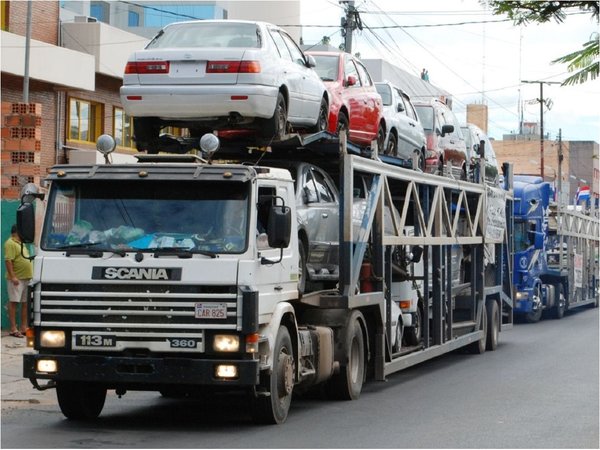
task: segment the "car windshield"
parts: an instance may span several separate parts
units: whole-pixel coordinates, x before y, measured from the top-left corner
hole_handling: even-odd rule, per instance
[[[428,106],[415,105],[416,110],[420,121],[425,131],[433,131],[434,127],[434,111],[432,107]]]
[[[376,88],[378,93],[379,93],[382,98],[383,104],[384,106],[388,106],[392,105],[392,94],[390,86],[386,84],[376,84]]]
[[[192,253],[240,253],[246,250],[248,235],[249,187],[248,183],[224,183],[216,188],[215,183],[176,181],[136,181],[94,180],[94,182],[84,181],[53,181],[47,209],[46,225],[42,235],[41,246],[44,250],[87,249],[91,251],[155,251],[159,249],[177,250]]]
[[[165,28],[147,45],[146,49],[170,48],[201,47],[233,47],[256,48],[260,48],[260,35],[259,30],[256,24],[235,22],[198,22],[196,23],[185,23],[172,25]]]
[[[515,221],[514,226],[514,234],[515,252],[521,252],[526,250],[532,245],[529,239],[528,230],[528,226],[527,222],[521,221]]]
[[[338,79],[339,56],[335,55],[311,55],[315,58],[316,64],[315,70],[319,76],[323,81],[333,81]]]
[[[461,127],[462,132],[463,130],[463,135],[465,139],[465,143],[467,147],[467,150],[472,150],[472,145],[473,145],[471,132],[470,131],[468,127]]]

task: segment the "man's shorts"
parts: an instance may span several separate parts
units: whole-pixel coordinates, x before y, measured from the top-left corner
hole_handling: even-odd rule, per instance
[[[7,287],[9,299],[10,302],[23,303],[27,302],[27,297],[28,285],[30,280],[26,279],[27,280],[19,280],[19,282],[16,286],[11,280],[7,280]]]

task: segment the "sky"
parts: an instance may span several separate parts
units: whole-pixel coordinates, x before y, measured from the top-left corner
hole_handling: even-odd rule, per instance
[[[560,82],[569,75],[566,64],[551,64],[552,60],[581,48],[599,28],[589,13],[569,15],[563,23],[532,24],[517,27],[510,21],[495,22],[508,17],[495,15],[477,0],[356,0],[355,5],[360,13],[364,30],[354,32],[352,53],[359,52],[362,58],[383,58],[418,77],[424,67],[429,71],[430,82],[452,94],[454,112],[463,123],[466,119],[466,103],[483,103],[489,105],[489,136],[501,140],[503,135],[518,132],[520,111],[519,104],[523,104],[523,121],[528,122],[540,122],[540,85],[521,83],[527,81]],[[542,87],[545,101],[551,100],[551,108],[544,107],[544,132],[549,134],[549,139],[556,140],[561,128],[563,140],[592,140],[600,143],[600,80],[588,82],[574,87],[546,84]],[[330,36],[331,44],[337,46],[343,41],[339,28],[340,19],[345,12],[337,0],[301,0],[301,17],[304,44],[315,44],[324,36]],[[478,22],[452,26],[443,24]],[[397,28],[377,29],[392,26]]]

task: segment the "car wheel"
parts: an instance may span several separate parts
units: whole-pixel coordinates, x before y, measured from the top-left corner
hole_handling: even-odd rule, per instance
[[[310,129],[310,132],[317,133],[322,131],[326,131],[328,128],[329,111],[329,107],[326,99],[322,97],[319,112],[319,114],[316,125]]]
[[[287,110],[284,95],[279,91],[274,113],[271,118],[266,120],[265,126],[263,128],[263,137],[267,139],[281,140],[287,132]]]
[[[380,123],[378,130],[377,137],[376,139],[378,151],[382,151],[384,149],[385,137],[385,130],[384,125]]]
[[[424,149],[420,150],[414,150],[414,154],[416,155],[417,159],[417,165],[416,169],[425,172],[426,167],[425,166],[426,162],[425,161]]]
[[[337,134],[339,135],[340,131],[343,130],[347,133],[347,137],[348,137],[349,131],[349,121],[348,117],[345,113],[340,111],[338,115],[338,121],[336,129]]]
[[[394,132],[390,132],[388,139],[388,141],[384,151],[383,154],[389,156],[397,156],[398,143],[398,139],[395,133]]]

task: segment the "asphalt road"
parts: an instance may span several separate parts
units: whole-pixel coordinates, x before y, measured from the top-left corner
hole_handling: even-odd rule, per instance
[[[111,391],[101,417],[93,423],[72,423],[62,417],[51,391],[27,401],[16,401],[2,397],[1,448],[525,448],[599,448],[599,310],[583,308],[559,321],[549,320],[534,324],[515,325],[513,329],[501,333],[498,350],[480,355],[450,354],[390,376],[387,382],[368,382],[358,402],[339,402],[316,399],[294,399],[288,421],[282,426],[257,426],[251,423],[245,402],[240,399],[182,400],[164,399],[157,393],[132,392],[119,399]],[[3,389],[5,385],[5,356],[3,352]]]

